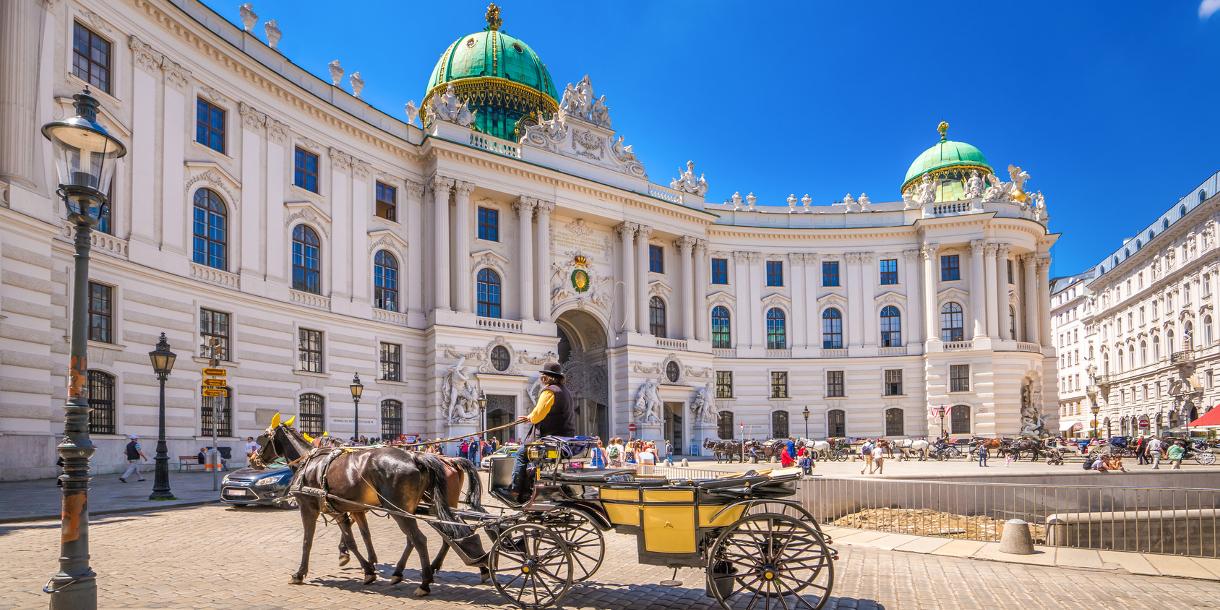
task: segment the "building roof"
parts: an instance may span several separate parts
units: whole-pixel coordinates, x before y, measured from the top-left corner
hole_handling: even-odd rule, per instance
[[[901,190],[905,190],[909,184],[927,174],[941,170],[952,168],[977,168],[984,169],[988,173],[994,172],[981,151],[973,145],[963,142],[947,140],[946,135],[948,128],[948,123],[943,121],[937,126],[941,136],[939,142],[927,149],[914,160],[907,171]]]

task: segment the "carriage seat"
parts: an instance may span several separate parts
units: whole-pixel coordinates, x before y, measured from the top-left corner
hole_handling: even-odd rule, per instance
[[[569,471],[563,472],[560,476],[560,481],[566,483],[582,484],[615,482],[611,477],[621,477],[625,474],[633,478],[636,472],[634,468],[621,468],[617,469]]]

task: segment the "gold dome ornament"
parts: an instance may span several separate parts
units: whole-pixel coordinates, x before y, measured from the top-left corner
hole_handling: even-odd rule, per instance
[[[949,123],[943,120],[938,124],[937,128],[941,141],[946,141],[947,138],[946,135],[949,128]]]
[[[493,2],[488,5],[485,15],[488,29],[494,31],[499,30],[502,24],[502,19],[500,15],[500,8]]]

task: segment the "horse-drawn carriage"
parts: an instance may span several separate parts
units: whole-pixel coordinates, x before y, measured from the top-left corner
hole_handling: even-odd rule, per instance
[[[393,448],[342,449],[340,455],[356,455],[350,467],[335,464],[334,450],[320,458],[290,427],[275,423],[260,440],[259,458],[284,457],[297,466],[292,492],[299,497],[306,535],[301,566],[292,581],[303,580],[316,519],[320,512],[336,516],[346,542],[365,568],[366,584],[376,578],[371,566],[356,549],[348,514],[384,510],[408,533],[408,544],[394,574],[396,583],[413,546],[419,549],[423,580],[417,594],[424,595],[449,549],[488,580],[505,599],[522,608],[547,608],[559,603],[575,583],[594,576],[606,552],[603,532],[611,529],[636,536],[639,563],[673,568],[692,567],[705,571],[706,592],[724,607],[821,609],[831,592],[836,552],[812,515],[791,498],[801,473],[796,469],[745,473],[705,480],[642,476],[628,469],[590,470],[569,468],[569,464],[586,460],[596,441],[549,437],[524,447],[529,464],[529,487],[523,495],[508,490],[514,458],[494,458],[491,477],[492,495],[504,504],[495,515],[479,504],[481,491],[477,475],[469,481],[467,508],[460,508],[441,462],[456,464],[458,470],[470,472],[464,460],[441,458]],[[421,476],[402,483],[419,492],[412,496],[387,483],[386,473],[368,467],[401,460],[390,471],[404,473],[418,466]],[[414,521],[425,521],[440,534],[443,545],[432,563]],[[360,480],[371,484],[375,495],[360,492]],[[486,535],[491,547],[485,551],[480,531]],[[345,479],[354,479],[357,488],[345,488]]]

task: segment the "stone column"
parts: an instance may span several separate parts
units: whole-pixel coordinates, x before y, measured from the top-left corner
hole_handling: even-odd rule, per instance
[[[54,55],[55,48],[40,48],[44,22],[57,19],[48,12],[53,7],[50,2],[0,2],[0,55],[5,58],[0,64],[0,133],[5,134],[0,144],[0,180],[17,182],[41,190],[45,178],[39,172],[38,156],[51,148],[39,131],[39,106],[44,100],[50,106],[52,99],[40,97],[39,84],[40,74],[39,67],[40,53]],[[70,38],[64,45],[67,53],[71,53]],[[54,179],[49,186],[52,192],[56,188]],[[154,98],[142,100],[146,103],[156,103]],[[156,115],[151,113],[147,119],[152,120]],[[54,80],[63,80],[61,75]],[[133,104],[140,98],[134,97]]]
[[[866,309],[864,305],[863,288],[859,270],[862,258],[861,253],[848,253],[845,255],[847,266],[841,278],[846,282],[848,306],[845,314],[847,318],[848,330],[845,346],[863,345],[864,340],[863,331],[863,319]]]
[[[1051,260],[1049,254],[1042,254],[1037,257],[1037,296],[1039,316],[1038,321],[1040,344],[1045,347],[1052,346],[1050,319],[1050,298],[1049,269]]]
[[[635,296],[636,284],[634,278],[635,262],[634,258],[633,239],[638,227],[635,223],[623,222],[616,227],[620,238],[621,272],[621,279],[623,283],[621,308],[625,332],[631,333],[637,332]]]
[[[819,311],[818,294],[821,290],[822,278],[822,271],[820,255],[816,253],[806,253],[805,258],[805,276],[808,288],[807,292],[808,296],[805,300],[803,306],[807,323],[803,330],[806,346],[820,348],[822,344],[820,340],[821,325]]]
[[[472,182],[456,181],[454,187],[454,255],[453,268],[455,273],[457,310],[462,313],[471,313],[473,309],[472,295],[474,279],[471,275],[470,249],[472,212],[470,204],[470,195],[474,188]]]
[[[750,311],[750,347],[765,347],[765,321],[762,306],[761,291],[766,278],[763,270],[764,258],[760,252],[748,252],[750,278],[748,286],[750,298],[746,304]]]
[[[162,63],[165,85],[163,92],[162,157],[162,195],[160,204],[162,212],[161,248],[186,255],[186,235],[190,229],[187,223],[187,205],[184,194],[184,164],[186,124],[185,118],[186,104],[184,91],[191,73],[168,58],[163,58]],[[145,195],[136,194],[133,198]]]
[[[364,305],[372,304],[373,279],[370,271],[371,255],[369,251],[368,228],[369,219],[373,214],[373,186],[370,182],[370,164],[358,159],[353,159],[351,175],[352,184],[351,193],[351,209],[352,243],[351,247],[352,301]],[[395,305],[401,308],[402,303]]]
[[[861,303],[862,307],[859,313],[860,320],[863,331],[862,345],[876,347],[879,343],[879,319],[874,306],[877,282],[879,278],[879,271],[874,264],[876,260],[875,255],[870,252],[860,253],[859,276]]]
[[[652,334],[649,325],[649,292],[648,288],[649,280],[649,240],[653,230],[652,227],[640,225],[636,233],[636,313],[638,324],[638,333],[643,334]]]
[[[536,239],[537,243],[535,283],[535,319],[542,322],[552,322],[552,307],[550,295],[551,259],[551,214],[556,204],[548,201],[535,200],[536,207],[537,227]]]
[[[518,214],[518,225],[519,229],[518,242],[519,260],[515,263],[521,274],[520,297],[520,316],[522,320],[531,319],[534,315],[534,302],[535,290],[533,285],[534,265],[532,254],[534,243],[532,232],[533,226],[533,213],[536,206],[536,199],[522,196],[512,205]]]
[[[808,300],[813,297],[808,292],[805,271],[806,254],[802,253],[793,253],[789,257],[791,267],[789,273],[793,298],[792,319],[788,330],[791,348],[802,348],[807,347],[806,330],[808,320],[805,307],[799,300]]]
[[[970,244],[971,248],[970,291],[970,301],[973,324],[973,338],[980,338],[986,335],[986,305],[984,264],[985,242],[981,240],[973,240]]]
[[[1039,313],[1036,264],[1036,257],[1032,252],[1022,256],[1024,276],[1025,334],[1025,341],[1038,344],[1040,337],[1038,319]]]
[[[127,161],[132,168],[130,237],[132,250],[143,250],[143,244],[155,248],[157,244],[155,218],[156,197],[146,195],[155,193],[155,180],[157,171],[156,118],[156,105],[161,74],[162,56],[135,36],[130,36],[129,44],[136,66],[133,72],[132,121],[132,136],[128,146],[129,153]],[[247,111],[243,109],[243,186],[242,211],[259,208],[247,206],[245,201],[247,189],[251,189],[246,176],[247,134],[254,133],[255,126],[246,121]],[[242,216],[254,216],[256,222],[262,220],[255,215],[247,212]],[[145,251],[143,256],[156,256],[151,252]],[[5,133],[18,133],[3,128]],[[257,151],[253,156],[257,164],[258,156]],[[255,249],[255,255],[262,254]]]
[[[433,236],[434,252],[432,264],[433,268],[435,309],[446,311],[451,310],[450,289],[450,268],[449,194],[453,186],[453,180],[439,176],[433,176],[430,186],[433,194],[433,217],[434,223]]]
[[[404,192],[407,229],[409,233],[408,246],[414,254],[409,256],[412,260],[405,265],[407,283],[405,287],[407,311],[423,313],[423,303],[424,283],[423,270],[426,263],[423,254],[422,206],[424,191],[424,184],[406,179]]]
[[[692,295],[692,306],[694,317],[695,338],[699,341],[708,341],[709,332],[707,316],[708,310],[705,302],[709,284],[708,265],[707,240],[699,239],[695,241],[694,258],[695,271],[694,286],[694,291]],[[1220,293],[1220,288],[1216,292]]]
[[[351,242],[353,238],[351,202],[351,182],[350,175],[353,157],[338,149],[330,148],[329,153],[331,164],[330,195],[331,232],[329,247],[330,292],[333,305],[340,305],[339,302],[349,300],[351,293],[350,283],[351,265]]]
[[[999,325],[999,337],[1005,341],[1015,339],[1010,324],[1010,306],[1008,276],[1008,264],[1009,246],[1005,243],[998,243],[996,254],[997,273],[996,277],[998,317]]]
[[[284,223],[284,189],[288,179],[285,170],[286,151],[285,146],[288,140],[288,126],[268,115],[266,122],[267,139],[266,144],[266,228],[266,279],[275,285],[274,289],[279,290],[284,297],[288,295],[287,290],[289,271],[285,258],[288,252],[288,233]]]
[[[986,301],[987,335],[993,338],[999,338],[999,326],[1001,318],[998,306],[997,283],[998,270],[996,256],[999,244],[989,243],[985,247],[984,261],[985,265],[985,287]]]
[[[921,276],[919,268],[919,249],[914,249],[903,250],[904,268],[902,281],[906,287],[907,307],[907,319],[903,321],[904,345],[922,342],[924,340],[923,307],[924,303],[920,293],[921,281]]]
[[[939,341],[938,324],[937,289],[936,264],[939,245],[934,243],[927,243],[922,246],[920,251],[923,262],[923,283],[922,288],[924,300],[924,340],[929,342],[934,340]]]
[[[695,303],[692,253],[695,243],[695,238],[688,236],[683,236],[674,242],[679,252],[680,264],[680,297],[675,305],[678,307],[677,311],[681,312],[682,322],[682,338],[688,341],[694,339],[694,311]]]
[[[262,213],[262,140],[266,116],[242,101],[239,105],[242,126],[241,135],[241,176],[242,184],[240,208],[241,228],[241,251],[240,272],[244,289],[249,291],[251,283],[262,281],[262,262],[264,234]],[[152,216],[135,215],[133,209],[133,218],[148,218]],[[150,192],[146,190],[133,190],[133,193]],[[133,201],[148,198],[132,197]],[[140,175],[138,169],[134,175]],[[145,179],[151,181],[151,175]]]

